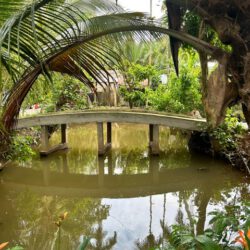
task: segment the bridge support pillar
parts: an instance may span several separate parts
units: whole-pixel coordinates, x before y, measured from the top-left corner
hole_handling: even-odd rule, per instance
[[[107,144],[111,144],[112,142],[112,123],[111,122],[107,122]]]
[[[49,146],[49,126],[41,126],[41,145],[40,156],[47,156],[57,151],[66,149],[68,148],[66,134],[66,124],[62,124],[61,127],[61,143],[57,145],[50,147]]]
[[[157,184],[159,181],[159,157],[151,156],[149,159],[149,171],[152,175],[152,180],[154,184]]]
[[[41,146],[43,150],[47,150],[49,147],[49,135],[48,126],[41,126]]]
[[[67,137],[66,133],[67,125],[65,124],[61,124],[61,142],[62,144],[67,143]]]
[[[102,156],[106,154],[109,149],[111,148],[112,136],[112,126],[111,122],[108,122],[107,125],[107,141],[105,145],[104,141],[104,137],[103,124],[102,122],[98,122],[97,125],[97,131],[98,149],[98,156]]]
[[[159,155],[160,151],[159,144],[159,125],[154,124],[150,124],[149,127],[149,144],[150,154],[153,155]]]
[[[104,161],[105,163],[105,158],[104,156],[100,156],[99,158],[98,156],[98,181],[99,187],[103,187],[104,185],[104,181],[105,171],[104,167],[105,167]]]

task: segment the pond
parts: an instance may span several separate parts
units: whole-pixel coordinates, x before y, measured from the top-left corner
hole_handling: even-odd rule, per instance
[[[229,205],[240,205],[245,200],[250,198],[249,180],[245,178],[243,174],[223,162],[203,156],[190,154],[187,145],[189,134],[166,128],[160,128],[160,146],[162,151],[159,157],[150,157],[148,153],[148,127],[143,125],[114,124],[112,134],[113,138],[112,151],[105,157],[97,157],[97,137],[95,123],[81,126],[72,125],[68,130],[69,150],[57,153],[45,158],[36,157],[31,161],[24,163],[12,163],[0,173],[0,242],[10,241],[11,246],[18,244],[29,250],[58,249],[58,238],[56,222],[60,214],[68,213],[60,228],[60,249],[76,249],[85,236],[90,237],[89,249],[148,249],[152,246],[158,246],[167,239],[167,228],[174,224],[187,225],[197,234],[203,233],[204,228],[209,227],[210,212],[216,209],[222,210]],[[52,140],[53,144],[59,141],[59,133],[54,133]]]

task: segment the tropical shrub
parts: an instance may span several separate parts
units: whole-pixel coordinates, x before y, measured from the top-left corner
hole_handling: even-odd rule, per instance
[[[40,106],[44,112],[52,112],[60,110],[77,109],[81,109],[86,108],[87,104],[87,95],[88,89],[83,83],[76,79],[72,77],[66,75],[62,75],[58,73],[54,73],[52,78],[52,82],[50,82],[42,76],[38,79],[27,96],[23,104],[24,109],[30,106],[35,103],[39,103],[39,107]]]
[[[195,109],[199,110],[202,114],[203,110],[202,105],[202,99],[200,83],[200,71],[198,61],[198,55],[192,52],[187,52],[183,51],[181,55],[181,60],[185,62],[181,63],[179,78],[172,69],[168,76],[168,81],[166,85],[160,85],[157,89],[153,90],[149,89],[148,92],[148,97],[149,105],[157,110],[178,113],[186,113],[190,112]]]
[[[55,92],[53,98],[56,102],[56,110],[63,110],[74,109],[78,110],[83,109],[87,107],[87,90],[83,83],[77,82],[79,83],[68,82],[63,86],[64,88],[60,91],[62,92]]]
[[[232,110],[228,109],[224,123],[218,127],[212,132],[212,136],[217,140],[221,147],[225,150],[232,150],[236,149],[237,145],[237,139],[236,137],[244,132],[244,128],[243,127],[239,122],[237,117],[233,116]]]
[[[122,73],[125,80],[125,86],[121,86],[119,91],[121,96],[129,103],[130,109],[134,106],[145,106],[147,100],[147,96],[145,94],[145,88],[142,83],[143,83],[143,81],[147,80],[151,82],[151,87],[155,87],[158,86],[160,79],[160,72],[155,66],[149,65],[144,65],[136,63],[131,63],[126,60],[124,60]]]
[[[184,110],[184,106],[180,101],[173,98],[171,90],[169,87],[170,86],[163,85],[159,85],[157,89],[156,90],[148,89],[147,90],[147,94],[149,105],[150,106],[154,109],[160,111],[166,111],[170,112],[179,113],[183,111]]]
[[[161,247],[155,248],[155,250],[161,249],[172,250],[197,250],[195,249],[204,250],[250,250],[250,202],[246,202],[241,205],[243,206],[234,205],[230,205],[226,206],[224,211],[217,210],[209,213],[212,217],[209,223],[209,228],[204,231],[204,234],[200,235],[195,235],[191,232],[190,228],[184,225],[174,225],[167,229],[165,229],[166,233],[166,243],[163,248]]]
[[[33,145],[37,144],[37,143],[36,139],[32,136],[26,135],[17,135],[12,137],[10,147],[10,151],[8,154],[7,158],[11,160],[15,160],[20,162],[24,162],[29,160],[36,154],[32,147]]]
[[[134,89],[129,89],[125,86],[121,86],[119,89],[119,92],[122,97],[123,97],[124,101],[128,102],[131,108],[134,106],[138,107],[145,106],[146,101],[145,90],[139,86],[135,89],[135,87],[132,88]]]

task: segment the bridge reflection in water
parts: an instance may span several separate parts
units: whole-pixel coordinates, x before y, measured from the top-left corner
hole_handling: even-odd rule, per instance
[[[191,156],[185,146],[185,139],[174,131],[161,130],[161,146],[166,152],[157,157],[147,155],[148,127],[139,126],[133,130],[129,130],[127,126],[123,125],[114,129],[113,138],[113,150],[104,157],[98,157],[96,153],[96,141],[97,133],[91,133],[93,125],[89,124],[83,127],[70,127],[69,132],[69,139],[72,149],[67,152],[61,152],[46,158],[35,160],[22,166],[12,164],[0,174],[0,240],[7,241],[13,239],[14,243],[21,242],[25,249],[50,249],[54,242],[55,228],[53,222],[57,215],[68,210],[69,215],[65,223],[61,245],[68,246],[64,249],[77,249],[81,235],[87,235],[95,240],[91,243],[93,249],[149,249],[148,245],[156,247],[159,241],[167,240],[166,227],[172,224],[186,224],[197,234],[201,233],[205,228],[208,212],[217,207],[224,209],[229,204],[228,195],[234,193],[239,204],[246,197],[249,183],[243,179],[241,173],[232,170],[227,166],[215,160],[197,156]],[[108,244],[114,248],[104,248]],[[144,242],[147,247],[143,248]]]
[[[226,175],[225,168],[219,168],[211,167],[211,161],[204,165],[200,169],[199,165],[195,166],[192,161],[192,166],[186,168],[172,169],[160,169],[160,161],[159,157],[150,157],[148,169],[147,173],[131,174],[113,174],[112,154],[111,153],[106,157],[97,157],[98,174],[93,175],[69,173],[69,168],[67,158],[67,154],[58,155],[57,164],[61,164],[62,172],[50,171],[50,164],[43,164],[43,170],[35,170],[31,168],[16,167],[12,166],[6,170],[1,179],[3,185],[9,188],[24,189],[30,188],[34,191],[46,195],[55,195],[70,196],[107,198],[132,197],[144,196],[195,189],[196,188],[205,190],[212,186],[214,191],[217,191],[224,187],[226,182],[230,181],[233,185],[240,182],[239,175],[230,176],[230,180]],[[48,160],[44,158],[44,163]],[[221,176],[225,176],[224,180]]]

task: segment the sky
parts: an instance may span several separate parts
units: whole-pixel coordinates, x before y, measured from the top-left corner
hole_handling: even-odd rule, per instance
[[[150,9],[150,0],[118,0],[118,4],[125,8],[126,10],[137,11],[145,12],[149,13]],[[162,16],[163,12],[162,14],[161,8],[163,0],[152,0],[153,6],[153,17],[154,17],[158,18]]]

